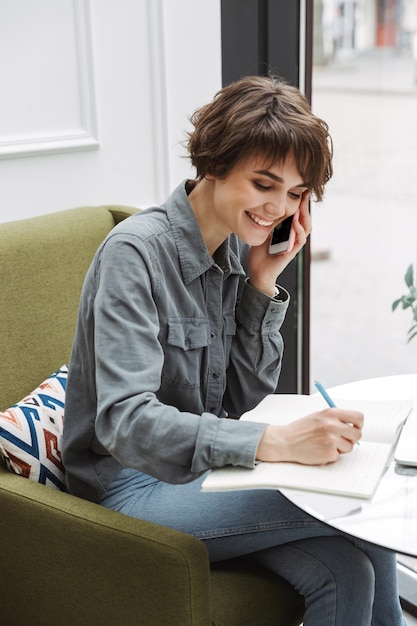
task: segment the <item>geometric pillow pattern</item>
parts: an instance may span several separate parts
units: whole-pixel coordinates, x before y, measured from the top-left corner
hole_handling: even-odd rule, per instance
[[[0,414],[0,454],[7,469],[14,473],[30,479],[59,489],[64,491],[64,470],[61,454],[61,439],[63,427],[65,396],[68,367],[64,365],[36,388],[30,395]]]

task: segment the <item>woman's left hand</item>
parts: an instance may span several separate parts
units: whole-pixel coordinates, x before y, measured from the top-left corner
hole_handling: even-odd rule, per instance
[[[295,216],[293,222],[293,227],[295,231],[295,240],[294,245],[291,251],[280,254],[269,254],[270,236],[261,246],[252,246],[249,253],[249,281],[252,286],[262,292],[272,297],[275,291],[276,279],[293,259],[305,244],[312,228],[309,207],[310,191],[306,190],[303,194],[300,204],[298,220]]]

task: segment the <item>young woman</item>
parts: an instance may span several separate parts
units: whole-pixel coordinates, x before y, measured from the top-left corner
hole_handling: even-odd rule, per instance
[[[363,414],[331,408],[305,417],[285,427],[230,420],[253,407],[277,387],[283,351],[280,331],[290,295],[275,281],[305,243],[311,229],[308,205],[311,192],[319,201],[332,171],[331,143],[326,123],[314,116],[300,91],[275,78],[247,77],[221,90],[212,102],[195,112],[187,146],[197,177],[181,184],[161,207],[152,207],[120,223],[101,245],[86,277],[69,371],[63,449],[68,491],[126,514],[188,532],[203,540],[213,561],[244,555],[284,576],[306,599],[305,625],[399,626],[403,621],[397,592],[395,556],[386,551],[340,534],[301,511],[276,491],[241,491],[229,493],[202,493],[199,488],[208,470],[230,464],[251,468],[259,460],[321,464],[336,461],[341,454],[348,454],[361,436]],[[268,253],[272,228],[294,214],[295,246],[282,256]]]

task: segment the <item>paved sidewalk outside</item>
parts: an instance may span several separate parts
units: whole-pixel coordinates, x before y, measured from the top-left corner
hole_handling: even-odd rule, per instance
[[[311,282],[311,379],[318,378],[327,386],[378,376],[417,372],[417,338],[411,344],[406,344],[406,334],[411,322],[410,311],[391,312],[391,303],[407,291],[403,278],[408,264],[417,262],[417,88],[414,83],[413,59],[390,50],[376,50],[330,67],[315,68],[313,75],[313,110],[328,122],[334,142],[334,176],[328,185],[324,203],[312,206],[313,231],[311,240],[313,259],[328,255],[328,260],[313,260]]]
[[[417,95],[416,76],[414,62],[410,52],[394,50],[390,48],[376,48],[336,62],[327,66],[314,66],[313,75],[314,90],[328,89],[332,91],[350,91],[371,93],[382,92],[386,94]]]

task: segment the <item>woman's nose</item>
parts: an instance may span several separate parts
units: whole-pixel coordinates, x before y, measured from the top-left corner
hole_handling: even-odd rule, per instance
[[[283,196],[279,196],[276,200],[267,202],[265,206],[265,211],[269,217],[274,219],[278,219],[282,217],[286,214],[286,198]]]

